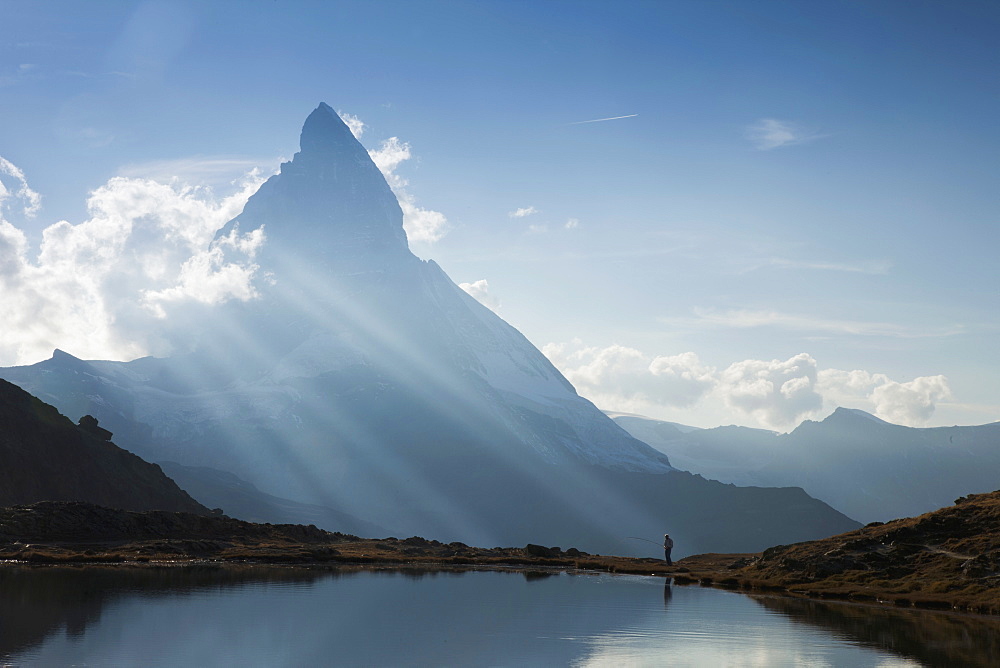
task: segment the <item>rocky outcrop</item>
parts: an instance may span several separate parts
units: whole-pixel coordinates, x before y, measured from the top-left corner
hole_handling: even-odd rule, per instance
[[[79,419],[78,424],[80,428],[103,441],[110,441],[113,436],[112,432],[99,426],[98,420],[90,415],[84,415]]]

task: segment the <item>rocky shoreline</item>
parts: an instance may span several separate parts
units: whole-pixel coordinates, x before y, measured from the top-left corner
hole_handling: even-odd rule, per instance
[[[1000,551],[1000,492],[960,498],[959,504],[919,517],[872,525],[823,540],[776,547],[754,554],[704,554],[683,558],[670,567],[663,560],[587,554],[579,549],[539,546],[480,548],[456,542],[445,543],[420,537],[371,539],[321,530],[313,526],[256,524],[225,517],[156,511],[136,512],[110,509],[83,503],[46,502],[0,509],[0,561],[10,565],[98,565],[159,566],[277,564],[301,566],[408,568],[496,568],[585,570],[671,577],[674,585],[698,585],[784,595],[995,615],[1000,614],[1000,580],[996,558]]]
[[[539,566],[659,574],[667,574],[675,570],[656,559],[640,559],[592,555],[571,547],[566,549],[529,544],[521,548],[479,548],[457,542],[445,543],[420,537],[371,539],[295,524],[256,524],[222,516],[209,517],[185,513],[122,511],[79,502],[44,502],[0,509],[0,562],[35,564],[166,564],[221,563],[421,565]]]

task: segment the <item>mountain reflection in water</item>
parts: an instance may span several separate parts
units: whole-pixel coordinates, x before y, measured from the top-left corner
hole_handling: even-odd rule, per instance
[[[1000,619],[971,615],[920,611],[841,603],[828,603],[804,599],[750,596],[767,609],[786,615],[795,622],[828,630],[860,645],[889,651],[898,656],[912,659],[929,666],[972,666],[990,668],[1000,665]]]
[[[153,568],[149,567],[92,566],[77,568],[45,567],[5,567],[0,567],[0,659],[14,655],[40,643],[48,637],[62,630],[70,637],[82,637],[90,626],[99,622],[104,608],[119,599],[141,597],[151,599],[210,591],[223,591],[246,584],[261,583],[276,585],[306,585],[331,574],[302,569],[277,569],[273,567],[237,567],[202,566]]]
[[[575,665],[865,665],[990,665],[1000,637],[995,620],[857,606],[824,605],[800,600],[762,598],[694,586],[674,587],[660,578],[534,571],[530,572],[330,569],[255,567],[32,568],[0,567],[0,665],[298,665]]]

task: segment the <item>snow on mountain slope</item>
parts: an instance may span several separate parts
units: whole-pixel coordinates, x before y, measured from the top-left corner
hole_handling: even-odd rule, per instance
[[[518,331],[458,287],[433,261],[427,263],[426,279],[431,300],[445,316],[448,325],[441,333],[453,350],[463,350],[458,362],[464,370],[475,374],[499,396],[501,403],[544,415],[559,421],[571,430],[570,434],[558,436],[557,442],[574,456],[591,464],[636,471],[662,472],[672,470],[666,458],[636,439],[621,437],[624,432],[588,401],[582,398],[549,360]],[[542,443],[526,435],[540,449]],[[551,437],[545,447],[551,447]]]

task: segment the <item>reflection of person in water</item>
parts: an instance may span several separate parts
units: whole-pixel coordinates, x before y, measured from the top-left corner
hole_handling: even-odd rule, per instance
[[[672,596],[671,578],[667,577],[669,578],[665,578],[663,597],[664,601],[664,607],[668,606],[671,600]]]
[[[664,534],[663,546],[665,555],[664,559],[668,565],[672,566],[673,564],[671,556],[671,551],[674,545],[673,541],[668,534]]]

